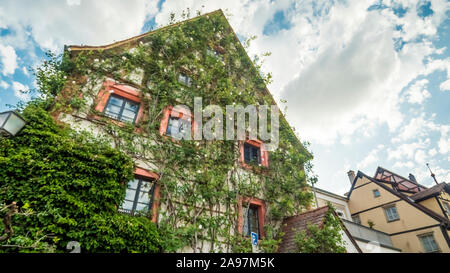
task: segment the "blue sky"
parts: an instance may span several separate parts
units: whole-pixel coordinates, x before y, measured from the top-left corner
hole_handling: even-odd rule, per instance
[[[198,9],[203,13],[222,8],[239,38],[258,36],[248,50],[250,55],[272,52],[265,60],[262,70],[273,73],[273,83],[268,87],[275,98],[287,100],[287,117],[301,139],[309,141],[314,155],[314,169],[319,178],[319,187],[342,194],[348,190],[349,184],[346,173],[349,169],[362,171],[371,176],[379,165],[405,176],[412,172],[423,185],[431,186],[432,182],[425,164],[429,162],[440,181],[450,182],[450,48],[450,2],[441,0],[425,1],[362,1],[291,1],[287,0],[269,1],[165,1],[149,0],[121,1],[117,0],[101,1],[72,0],[60,1],[6,1],[0,3],[0,111],[9,109],[6,105],[28,100],[33,94],[22,93],[21,90],[33,90],[35,86],[33,74],[27,70],[40,64],[46,50],[61,52],[65,44],[102,45],[143,33],[167,22],[171,12],[178,14],[189,7],[193,17]]]

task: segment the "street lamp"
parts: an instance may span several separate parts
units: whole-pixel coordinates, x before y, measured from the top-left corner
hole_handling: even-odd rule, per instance
[[[24,127],[26,123],[25,121],[17,112],[13,111],[8,111],[0,113],[0,134],[8,136],[14,136]]]

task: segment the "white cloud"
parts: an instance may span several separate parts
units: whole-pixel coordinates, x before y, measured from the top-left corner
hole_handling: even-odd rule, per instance
[[[373,149],[373,150],[369,152],[367,156],[360,162],[357,164],[357,168],[360,169],[366,168],[368,166],[375,163],[379,160],[378,155],[378,149]]]
[[[8,89],[9,88],[9,84],[6,82],[2,80],[0,80],[0,87],[4,89]]]
[[[414,138],[422,137],[427,135],[433,131],[439,131],[442,125],[437,124],[433,121],[433,117],[427,119],[424,112],[420,116],[411,118],[409,122],[398,129],[396,136],[392,140],[393,143],[397,143],[406,141],[410,140]]]
[[[440,89],[443,91],[449,91],[450,89],[450,79],[449,79],[445,81],[440,84]]]
[[[446,154],[450,152],[450,134],[449,136],[450,130],[450,126],[442,126],[441,131],[441,135],[440,139],[438,143],[439,151],[442,154]]]
[[[2,69],[2,74],[5,76],[13,74],[17,67],[17,56],[15,50],[12,46],[7,45],[7,46],[0,44],[0,59],[3,66]]]
[[[67,5],[72,6],[76,6],[81,4],[81,0],[66,0],[67,4]]]
[[[426,79],[422,79],[417,81],[409,87],[409,88],[405,93],[406,96],[409,103],[414,104],[422,104],[425,100],[431,96],[430,92],[426,89],[426,85],[430,82]]]
[[[113,0],[79,1],[54,1],[50,0],[36,1],[27,0],[21,1],[7,0],[2,2],[0,9],[0,22],[11,30],[12,34],[3,38],[5,42],[16,47],[26,48],[30,47],[30,37],[43,49],[61,52],[65,44],[79,44],[98,45],[107,44],[139,34],[147,16],[157,12],[157,0],[147,1],[143,0],[129,1]]]
[[[23,101],[27,101],[30,100],[29,87],[19,82],[13,81],[12,83],[12,87],[14,91],[14,95],[19,99]]]

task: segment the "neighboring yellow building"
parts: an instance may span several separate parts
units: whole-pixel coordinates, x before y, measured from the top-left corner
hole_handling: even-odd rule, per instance
[[[349,208],[353,221],[374,228],[390,235],[394,247],[398,248],[405,252],[441,252],[450,253],[450,223],[449,219],[450,209],[450,185],[444,182],[429,188],[420,185],[411,174],[408,179],[378,166],[373,178],[359,171],[356,176],[352,170],[348,172],[349,177],[352,184],[350,191],[347,195]]]

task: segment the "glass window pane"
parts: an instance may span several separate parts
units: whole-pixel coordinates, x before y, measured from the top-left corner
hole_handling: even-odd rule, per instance
[[[126,211],[127,212],[131,212],[133,207],[133,203],[132,201],[124,200],[124,202],[122,204],[121,209]]]
[[[141,186],[140,191],[149,192],[151,189],[153,185],[153,183],[148,181],[142,181],[142,182]]]
[[[148,204],[144,203],[137,203],[136,210],[136,212],[142,212],[144,213],[148,211]]]
[[[253,232],[259,235],[258,220],[258,215],[257,208],[253,207],[250,207],[249,212],[249,218],[250,228],[250,232]]]
[[[127,200],[134,201],[136,194],[136,190],[131,189],[127,189],[126,192],[126,194],[125,199]]]
[[[119,115],[121,108],[117,106],[108,104],[108,105],[105,110],[105,114],[113,118],[117,119]]]
[[[139,192],[138,201],[138,202],[143,203],[149,204],[150,203],[149,194],[148,192]]]
[[[127,110],[123,110],[122,114],[120,119],[124,121],[130,122],[134,122],[135,118],[137,114],[134,112]]]
[[[139,180],[138,179],[135,179],[131,180],[128,184],[128,189],[137,189],[138,184]]]
[[[136,103],[130,101],[126,101],[124,109],[129,111],[132,112],[137,113],[138,111],[139,105]]]
[[[117,106],[122,107],[124,101],[123,100],[123,99],[116,96],[111,95],[108,102],[108,105],[113,105]]]

